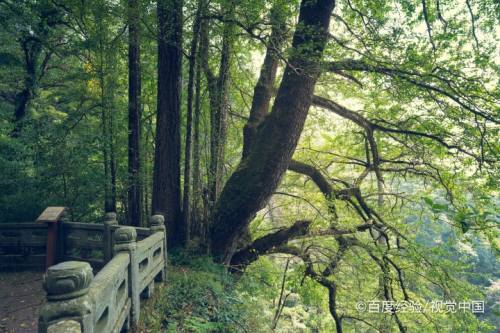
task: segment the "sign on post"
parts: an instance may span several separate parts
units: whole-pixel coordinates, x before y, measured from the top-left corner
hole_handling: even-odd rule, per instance
[[[66,207],[47,207],[37,219],[36,222],[47,223],[47,235],[46,258],[46,268],[47,268],[55,264],[56,257],[57,235],[57,223],[62,217],[66,211]]]

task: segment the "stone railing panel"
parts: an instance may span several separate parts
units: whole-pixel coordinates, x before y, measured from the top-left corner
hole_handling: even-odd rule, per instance
[[[98,273],[90,287],[89,296],[92,301],[94,308],[94,332],[120,332],[123,326],[128,324],[128,319],[131,303],[128,294],[129,286],[128,269],[130,262],[130,257],[125,253],[119,253],[111,261],[106,264],[102,270]]]
[[[142,293],[147,287],[148,289],[146,295],[150,296],[154,288],[154,282],[158,275],[162,273],[164,268],[163,266],[164,254],[164,232],[158,232],[137,243],[137,247],[138,275],[138,281],[139,293]]]
[[[75,222],[62,223],[62,235],[64,244],[63,256],[65,260],[78,260],[93,261],[102,265],[104,262],[104,225],[102,224],[79,223]]]

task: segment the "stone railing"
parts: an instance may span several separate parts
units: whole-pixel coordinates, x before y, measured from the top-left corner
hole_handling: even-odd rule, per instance
[[[150,235],[137,242],[138,229],[133,227],[116,227],[112,233],[113,253],[112,257],[94,278],[90,263],[79,261],[67,261],[50,267],[44,277],[44,287],[47,292],[47,301],[40,311],[38,333],[84,332],[83,333],[119,332],[127,329],[138,322],[140,314],[140,297],[150,297],[153,290],[155,281],[161,281],[165,279],[166,269],[166,235],[163,216],[156,215],[151,218]]]
[[[117,222],[115,213],[107,213],[103,224],[69,222],[61,221],[60,226],[61,230],[58,237],[62,238],[62,244],[59,245],[60,247],[61,256],[58,261],[76,260],[80,260],[88,262],[94,267],[100,268],[111,259],[113,247],[113,233],[120,227]],[[139,241],[150,235],[150,229],[135,227]]]

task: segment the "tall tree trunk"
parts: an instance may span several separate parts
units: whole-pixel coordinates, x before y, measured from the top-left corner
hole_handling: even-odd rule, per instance
[[[103,144],[103,152],[105,167],[105,212],[116,212],[116,159],[115,146],[114,123],[115,102],[114,101],[114,86],[111,80],[107,79],[108,74],[110,76],[112,75],[105,72],[109,69],[103,67],[101,83],[102,84],[101,97],[103,108],[102,114],[103,130],[102,136]],[[105,60],[108,64],[115,60],[107,58],[105,54],[103,60]]]
[[[104,170],[104,208],[105,212],[116,212],[116,192],[115,188],[116,176],[116,170],[114,161],[112,125],[112,101],[110,95],[110,86],[108,83],[107,75],[109,59],[104,48],[104,43],[101,39],[99,42],[99,71],[98,76],[100,88],[101,116],[101,120],[102,138],[101,136]]]
[[[192,221],[195,221],[192,225],[192,233],[194,237],[199,237],[201,242],[202,243],[206,243],[206,231],[204,226],[206,217],[202,214],[201,205],[201,197],[203,194],[202,190],[201,171],[200,135],[201,99],[201,66],[199,56],[199,52],[198,50],[196,57],[195,92],[194,103],[194,113],[193,154],[192,195],[193,199],[192,212]]]
[[[198,42],[200,22],[200,14],[201,8],[199,3],[196,13],[193,25],[193,35],[190,48],[190,50],[187,95],[187,114],[186,129],[184,175],[183,198],[183,227],[184,229],[183,234],[186,242],[190,240],[191,222],[191,177],[192,173],[191,168],[191,154],[192,134],[193,112],[193,104],[194,86],[195,72],[196,58]]]
[[[302,0],[300,7],[299,18],[292,44],[292,49],[272,111],[262,123],[246,157],[242,160],[222,191],[212,216],[211,237],[211,251],[216,260],[228,263],[235,250],[237,242],[255,215],[267,202],[278,185],[287,168],[297,144],[310,106],[315,84],[319,75],[318,63],[321,59],[326,42],[330,18],[334,5],[334,0]]]
[[[286,20],[284,6],[284,2],[276,2],[273,6],[270,13],[270,20],[272,24],[271,34],[267,43],[266,52],[258,80],[254,88],[254,92],[248,120],[243,129],[243,141],[242,158],[245,158],[249,153],[251,145],[257,133],[258,127],[268,114],[271,100],[273,95],[279,61],[279,56],[285,40],[285,26]],[[238,247],[247,245],[252,239],[250,231],[247,228],[242,236]]]
[[[110,182],[110,190],[111,188],[109,206],[106,211],[109,212],[117,212],[117,196],[116,192],[117,174],[116,146],[115,125],[116,102],[115,98],[116,94],[116,86],[117,84],[115,79],[116,71],[116,54],[114,51],[113,46],[109,47],[103,45],[105,64],[104,80],[105,90],[105,102],[104,104],[108,115],[107,118],[108,123],[107,127],[106,140],[105,144],[108,144],[109,158]]]
[[[128,129],[128,176],[129,180],[128,191],[128,215],[127,220],[129,225],[142,226],[142,197],[140,145],[141,132],[141,81],[140,58],[140,21],[138,0],[128,0],[128,7],[129,49],[128,51],[129,74]]]
[[[217,85],[215,107],[212,111],[213,116],[211,126],[211,154],[210,158],[209,199],[212,204],[215,203],[219,195],[221,188],[225,155],[225,150],[227,123],[227,98],[231,55],[232,37],[232,23],[225,22],[224,25],[222,47],[218,78],[217,79]],[[232,13],[230,12],[225,17],[230,17]]]
[[[99,33],[97,35],[97,48],[95,58],[96,78],[99,82],[100,94],[101,120],[101,145],[103,158],[104,174],[104,208],[105,212],[116,212],[116,164],[113,114],[115,110],[115,101],[114,97],[115,89],[115,80],[114,80],[116,56],[112,43],[109,39],[109,31],[104,23],[103,10],[97,9],[93,12]]]
[[[114,134],[114,120],[115,104],[113,99],[110,105],[110,113],[109,122],[110,120],[109,128],[110,136],[109,141],[110,149],[109,147],[110,155],[110,165],[111,187],[111,197],[109,211],[113,212],[117,212],[117,195],[116,191],[117,187],[117,170],[116,149],[115,151],[116,145],[116,138]],[[112,92],[112,93],[114,97],[114,92]]]
[[[225,11],[223,16],[225,20],[223,29],[222,44],[219,67],[219,71],[217,77],[213,74],[209,66],[208,59],[209,37],[208,24],[205,19],[201,28],[200,56],[202,64],[206,76],[210,100],[210,151],[209,166],[208,189],[209,210],[212,211],[214,207],[221,190],[222,184],[226,137],[227,119],[227,99],[230,69],[231,63],[232,41],[234,37],[234,24],[229,21],[233,18],[235,7],[235,2],[230,0],[229,6]]]
[[[169,247],[174,247],[182,244],[184,237],[181,233],[183,232],[180,206],[180,157],[181,153],[180,126],[180,109],[182,62],[182,0],[159,0],[157,7],[159,33],[158,38],[158,80],[156,138],[153,183],[152,212],[165,214],[165,222],[168,229]]]

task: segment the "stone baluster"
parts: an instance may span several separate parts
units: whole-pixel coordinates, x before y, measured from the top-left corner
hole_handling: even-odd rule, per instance
[[[92,268],[88,263],[76,261],[68,261],[49,267],[44,276],[44,288],[47,294],[47,301],[40,311],[38,329],[38,333],[57,333],[78,332],[93,333],[93,317],[91,304],[87,299],[87,294],[93,278]]]
[[[103,237],[104,259],[104,265],[111,260],[113,256],[113,243],[112,230],[112,226],[118,225],[116,213],[112,212],[107,212],[104,218],[104,233]]]
[[[161,277],[162,281],[166,281],[167,263],[167,238],[166,229],[164,221],[165,221],[164,216],[162,215],[157,214],[150,217],[150,227],[151,233],[162,232],[164,233],[164,244],[163,248],[164,262],[164,267],[162,270]]]
[[[129,293],[131,300],[130,322],[134,327],[138,324],[140,313],[139,270],[139,264],[136,250],[137,246],[136,241],[137,237],[137,233],[134,227],[120,227],[114,232],[113,236],[114,246],[113,250],[114,254],[121,252],[126,252],[130,254],[129,277]]]

